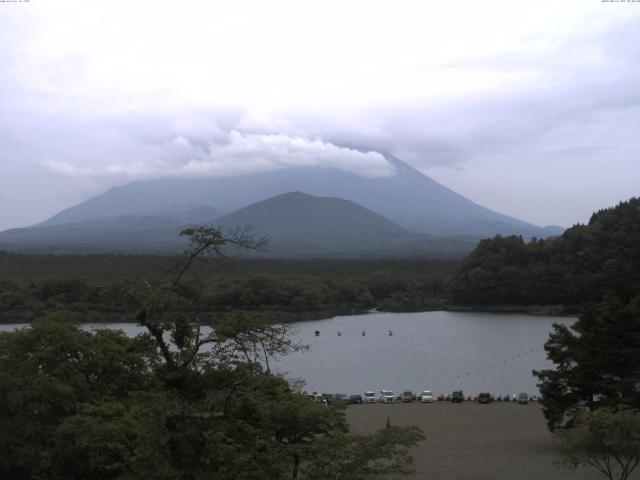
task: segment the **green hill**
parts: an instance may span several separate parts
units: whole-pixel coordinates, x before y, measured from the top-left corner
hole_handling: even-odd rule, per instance
[[[613,208],[604,209],[594,213],[587,225],[575,225],[560,236],[526,242],[521,237],[513,236],[483,240],[472,253],[461,262],[448,286],[449,297],[453,303],[464,305],[541,305],[546,304],[579,305],[598,299],[607,291],[612,291],[625,300],[640,292],[640,198],[633,198]]]
[[[541,227],[489,210],[460,195],[389,154],[382,152],[394,174],[388,176],[371,178],[335,168],[299,167],[228,177],[172,178],[134,182],[113,188],[78,205],[65,209],[46,221],[43,225],[59,225],[116,216],[133,215],[165,216],[176,210],[183,211],[205,205],[215,206],[223,214],[228,214],[255,203],[290,192],[299,191],[315,196],[347,199],[377,213],[408,230],[431,235],[488,237],[496,234],[546,237],[563,232],[561,227]]]
[[[454,239],[441,239],[408,231],[384,217],[350,201],[339,198],[318,197],[298,192],[291,192],[253,204],[216,220],[215,225],[223,229],[238,226],[251,226],[255,235],[259,237],[267,237],[269,241],[268,254],[272,256],[299,256],[366,255],[379,254],[408,255],[429,252],[437,256],[460,255],[471,250],[474,242]]]
[[[255,255],[284,258],[321,257],[339,258],[352,257],[400,257],[415,256],[434,258],[460,257],[471,251],[478,239],[472,238],[443,238],[410,232],[384,217],[350,201],[338,198],[317,197],[297,192],[281,195],[253,204],[221,217],[218,210],[205,205],[180,212],[167,211],[164,216],[140,215],[127,215],[99,218],[61,224],[48,224],[0,232],[0,248],[23,253],[101,253],[108,252],[173,254],[187,247],[187,240],[179,235],[182,229],[195,224],[212,224],[228,231],[240,227],[250,227],[257,237],[267,237],[269,241],[268,249]],[[235,250],[233,254],[254,255]]]

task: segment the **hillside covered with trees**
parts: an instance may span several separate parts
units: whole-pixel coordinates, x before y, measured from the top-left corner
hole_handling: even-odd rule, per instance
[[[458,265],[448,285],[448,297],[453,304],[485,306],[494,305],[551,305],[578,306],[597,298],[602,298],[605,291],[613,292],[622,299],[628,299],[640,290],[640,275],[637,268],[640,263],[640,198],[633,198],[612,208],[604,209],[594,213],[587,225],[575,225],[560,236],[526,241],[522,237],[512,236],[483,240],[474,251]]]

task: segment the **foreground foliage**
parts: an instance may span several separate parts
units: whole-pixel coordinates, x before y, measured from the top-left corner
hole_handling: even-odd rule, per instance
[[[629,409],[617,409],[604,408],[589,412],[585,412],[578,418],[574,428],[557,431],[554,435],[563,451],[557,462],[559,466],[575,469],[581,465],[593,467],[611,480],[625,480],[629,478],[640,462],[640,414]]]
[[[325,407],[303,395],[269,371],[269,359],[304,347],[290,342],[287,327],[238,312],[216,318],[208,329],[199,317],[184,306],[189,303],[181,285],[196,257],[208,253],[219,254],[219,246],[235,242],[242,247],[253,248],[249,237],[223,237],[221,232],[204,228],[186,232],[192,240],[192,247],[177,265],[170,281],[145,282],[130,291],[131,303],[136,305],[135,317],[147,332],[131,339],[122,332],[108,330],[82,331],[72,315],[59,313],[42,318],[19,331],[0,334],[0,478],[22,479],[157,479],[164,480],[326,478],[329,463],[334,478],[373,478],[410,472],[412,460],[407,451],[424,437],[417,429],[394,427],[369,436],[349,435],[342,404]]]

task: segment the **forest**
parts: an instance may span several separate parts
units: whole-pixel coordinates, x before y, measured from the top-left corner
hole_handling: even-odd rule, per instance
[[[633,198],[612,208],[601,210],[593,214],[586,225],[576,225],[568,229],[560,236],[526,241],[521,237],[514,236],[489,239],[481,241],[477,248],[458,265],[447,285],[447,300],[454,304],[483,306],[512,304],[521,305],[563,305],[569,307],[576,307],[603,297],[605,292],[613,292],[623,299],[631,299],[640,289],[640,279],[636,268],[640,261],[640,198]]]
[[[285,321],[327,317],[335,314],[366,311],[373,308],[402,311],[427,310],[444,306],[445,282],[457,263],[452,260],[284,260],[251,260],[239,258],[198,258],[180,289],[195,310],[214,314],[239,309],[249,311],[265,311],[280,315]],[[20,255],[3,252],[0,256],[0,322],[27,321],[60,308],[81,314],[85,321],[124,321],[132,309],[130,291],[135,282],[164,275],[180,257],[160,256],[92,255],[83,256]]]

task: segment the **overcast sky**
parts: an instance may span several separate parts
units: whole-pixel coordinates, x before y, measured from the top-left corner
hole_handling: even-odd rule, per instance
[[[32,0],[26,3],[0,1],[0,229],[33,224],[120,183],[166,176],[230,175],[297,165],[337,166],[369,177],[394,174],[377,150],[386,150],[454,190],[489,208],[541,225],[585,222],[593,211],[640,193],[640,2],[614,3],[598,0],[409,2],[343,1],[258,1],[252,2],[138,1],[79,2]],[[363,152],[354,152],[343,145],[364,145]]]

